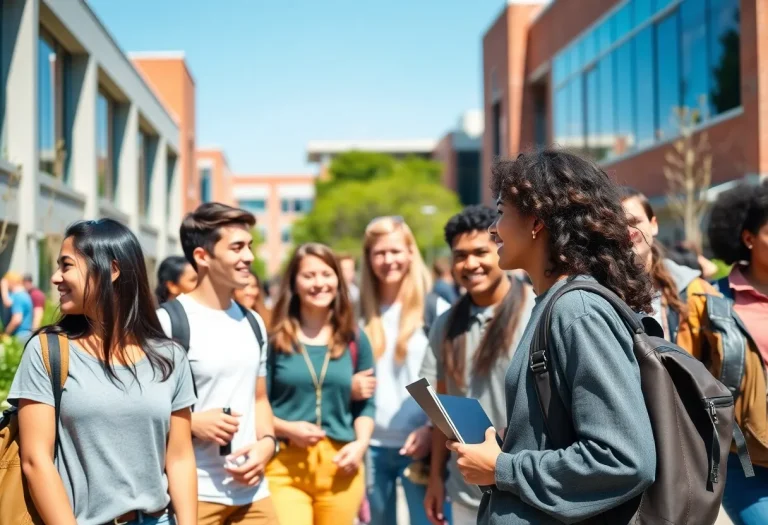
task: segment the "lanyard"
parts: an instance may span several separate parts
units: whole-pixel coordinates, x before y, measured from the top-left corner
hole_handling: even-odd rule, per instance
[[[322,417],[321,419],[322,413],[321,407],[322,401],[322,386],[326,376],[330,358],[330,348],[327,349],[319,380],[314,367],[308,355],[306,348],[302,344],[300,350],[303,355],[311,376],[311,378],[315,387],[316,399],[316,424],[321,427]]]

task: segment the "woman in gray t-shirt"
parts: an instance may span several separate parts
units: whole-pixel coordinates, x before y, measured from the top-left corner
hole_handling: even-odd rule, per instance
[[[58,438],[52,385],[44,363],[40,336],[35,336],[27,345],[9,395],[9,402],[18,407],[22,466],[35,507],[45,523],[95,525],[107,522],[194,525],[197,519],[196,474],[190,427],[190,406],[196,401],[190,369],[183,350],[165,337],[155,313],[142,252],[137,238],[124,226],[110,219],[78,222],[67,229],[52,282],[60,294],[61,320],[42,331],[66,335],[69,340],[69,367],[61,399]]]

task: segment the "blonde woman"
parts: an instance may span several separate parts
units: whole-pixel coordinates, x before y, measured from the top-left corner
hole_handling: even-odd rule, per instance
[[[430,450],[431,430],[422,411],[409,395],[405,387],[417,379],[428,345],[428,339],[424,328],[426,299],[432,284],[431,276],[421,257],[412,232],[401,217],[381,217],[371,222],[365,231],[361,291],[361,302],[365,331],[370,340],[376,362],[375,424],[369,451],[369,480],[368,495],[371,511],[371,525],[386,525],[398,522],[396,514],[396,480],[400,478],[407,499],[411,525],[429,525],[423,505],[427,485],[414,483],[402,474],[413,461],[425,459]],[[444,300],[431,301],[438,315],[450,307]]]

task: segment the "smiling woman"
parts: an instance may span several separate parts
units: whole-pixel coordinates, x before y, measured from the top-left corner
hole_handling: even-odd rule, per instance
[[[353,523],[364,496],[363,457],[368,447],[373,427],[374,405],[372,399],[352,401],[352,377],[357,371],[373,369],[373,355],[365,333],[356,334],[353,309],[337,258],[327,246],[311,242],[297,248],[284,275],[274,313],[268,364],[268,390],[275,418],[275,430],[285,447],[266,470],[280,523]],[[296,500],[309,502],[299,505]]]
[[[195,401],[189,364],[182,349],[165,337],[153,305],[142,251],[135,235],[119,222],[107,219],[78,222],[66,230],[52,282],[59,292],[62,318],[29,341],[7,400],[18,407],[22,466],[34,504],[44,522],[95,524],[111,522],[135,523],[160,519],[190,525],[196,523],[195,462],[190,433],[190,407]],[[60,349],[68,357],[68,372],[60,401],[55,400],[44,359],[43,342],[51,333],[65,338],[69,345]],[[172,504],[176,518],[168,515]],[[76,462],[79,469],[66,468]],[[58,403],[60,418],[54,409]]]

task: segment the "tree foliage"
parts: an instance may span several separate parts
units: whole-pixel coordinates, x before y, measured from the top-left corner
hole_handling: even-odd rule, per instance
[[[294,236],[297,243],[313,241],[324,243],[337,250],[360,254],[363,235],[366,227],[371,220],[379,216],[394,215],[402,216],[414,232],[421,250],[425,251],[443,244],[443,227],[447,220],[461,208],[457,195],[440,184],[441,165],[434,161],[414,157],[398,160],[390,156],[376,153],[352,152],[338,156],[329,167],[330,179],[321,183],[313,210],[293,226]],[[426,205],[437,209],[431,214],[424,213]]]
[[[257,228],[253,228],[251,231],[252,239],[253,243],[251,249],[254,255],[254,259],[251,264],[251,271],[256,274],[261,282],[263,282],[268,278],[266,262],[259,254],[259,249],[264,241],[263,237]]]

